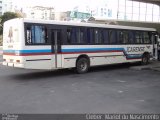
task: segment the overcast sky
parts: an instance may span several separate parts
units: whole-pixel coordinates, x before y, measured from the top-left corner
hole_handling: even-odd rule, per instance
[[[86,4],[86,5],[90,3],[90,1],[96,1],[94,0],[12,0],[14,1],[14,5],[15,3],[18,7],[33,6],[39,5],[41,6],[45,6],[54,7],[66,10],[66,9],[70,9],[73,8],[73,7],[78,5],[82,5]]]
[[[36,6],[41,5],[39,6],[54,7],[57,9],[61,11],[70,10],[74,8],[76,6],[87,6],[87,5],[91,7],[100,6],[101,6],[105,3],[108,2],[112,2],[113,6],[116,1],[117,3],[117,0],[13,0],[15,5],[18,7],[22,7],[23,9],[23,7]]]

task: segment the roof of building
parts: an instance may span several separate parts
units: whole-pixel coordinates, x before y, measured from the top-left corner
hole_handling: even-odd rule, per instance
[[[160,0],[133,0],[131,1],[135,1],[147,3],[155,4],[160,6]]]

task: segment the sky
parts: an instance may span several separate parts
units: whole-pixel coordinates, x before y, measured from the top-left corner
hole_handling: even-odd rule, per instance
[[[17,7],[19,8],[19,7],[21,8],[33,6],[39,6],[52,7],[56,8],[56,10],[60,11],[73,10],[74,7],[79,6],[86,7],[84,6],[89,6],[93,8],[97,6],[101,6],[105,3],[107,2],[111,2],[112,1],[112,5],[114,5],[114,2],[117,2],[117,0],[17,0],[13,0],[14,4],[16,4]]]
[[[51,7],[56,7],[58,9],[66,10],[71,9],[76,6],[81,5],[85,5],[90,4],[90,1],[96,1],[94,0],[13,0],[14,4],[16,4],[17,7],[24,7],[28,6],[26,7],[33,6],[40,6],[38,5],[42,6]]]
[[[107,9],[112,9],[112,17],[114,16],[116,19],[117,17],[117,9],[120,15],[118,17],[121,19],[127,19],[142,20],[146,20],[146,17],[149,21],[153,20],[157,20],[156,21],[160,19],[159,17],[160,13],[159,6],[154,5],[154,10],[152,4],[148,4],[147,7],[147,12],[146,10],[146,4],[144,3],[138,4],[140,3],[138,2],[133,2],[133,5],[134,9],[132,12],[132,6],[131,8],[132,2],[133,1],[127,0],[126,3],[127,5],[125,13],[125,0],[119,0],[119,6],[118,5],[118,0],[13,0],[14,7],[15,6],[17,6],[17,8],[23,8],[24,12],[26,7],[39,6],[50,7],[54,7],[56,12],[63,12],[72,10],[76,7],[80,7],[79,8],[78,10],[81,12],[86,12],[87,5],[91,10],[96,9],[99,7],[107,7]],[[156,18],[153,19],[152,16],[152,12]],[[131,13],[133,13],[134,16],[133,17]],[[141,14],[141,17],[139,17],[139,14]],[[139,9],[139,6],[140,4],[140,8],[142,9]],[[107,2],[107,6],[105,6],[106,4]],[[147,13],[147,17],[145,14]]]

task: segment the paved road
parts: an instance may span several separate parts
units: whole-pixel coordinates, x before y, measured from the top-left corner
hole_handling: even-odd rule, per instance
[[[0,57],[0,65],[3,60],[3,58],[1,54]]]
[[[86,74],[78,75],[80,74],[75,74],[70,70],[48,71],[27,70],[23,69],[11,68],[0,65],[0,113],[160,113],[160,73],[155,71],[144,70],[140,71],[132,70],[128,69],[129,65],[118,65],[92,68],[90,72]]]

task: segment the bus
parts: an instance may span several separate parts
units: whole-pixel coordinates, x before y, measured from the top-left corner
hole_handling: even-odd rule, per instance
[[[156,29],[152,28],[136,27],[116,25],[110,25],[89,23],[75,22],[64,21],[44,20],[38,20],[22,18],[17,18],[15,19],[9,20],[4,23],[3,36],[3,65],[14,67],[29,69],[44,69],[49,70],[54,69],[75,68],[78,73],[86,73],[90,67],[94,66],[114,64],[121,63],[125,63],[140,62],[145,65],[148,64],[149,60],[153,59],[156,43],[157,38],[157,34]]]

